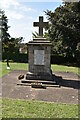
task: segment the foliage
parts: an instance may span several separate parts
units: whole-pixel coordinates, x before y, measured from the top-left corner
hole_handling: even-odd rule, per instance
[[[2,42],[3,43],[7,43],[7,41],[8,41],[10,36],[8,32],[8,30],[9,26],[7,25],[8,21],[7,17],[5,15],[4,11],[0,10],[0,26],[1,34],[0,35]],[[3,44],[3,45],[4,45],[5,44]]]
[[[19,53],[19,49],[22,41],[23,41],[23,37],[15,38],[11,38],[8,32],[8,27],[9,29],[7,16],[5,16],[5,12],[1,10],[0,11],[0,31],[1,29],[0,36],[2,44],[2,53],[4,54],[5,52],[6,59],[10,57],[9,56],[12,54],[13,55]]]
[[[65,2],[63,6],[57,7],[54,12],[48,10],[45,12],[49,21],[48,32],[48,36],[47,36],[52,42],[52,53],[55,54],[71,57],[75,57],[78,55],[76,54],[80,52],[80,26],[79,28],[80,24],[80,2],[71,2],[73,3],[69,2],[71,3],[66,2],[68,3]]]
[[[34,31],[36,32],[32,32],[32,38],[36,38],[40,37],[38,32]],[[47,32],[44,32],[43,37],[47,38],[48,34],[47,36]],[[44,29],[47,30],[48,28],[48,26],[45,26]]]
[[[18,37],[20,38],[10,38],[6,44],[4,44],[3,54],[4,53],[8,54],[7,55],[11,54],[15,54],[19,53],[20,44],[23,40],[23,37]]]
[[[3,61],[5,62],[7,59],[8,57],[9,61],[21,63],[27,63],[28,61],[28,54],[24,53],[12,53],[14,54],[10,53],[8,55],[5,53],[3,53],[2,58]]]
[[[36,38],[40,37],[38,33],[38,31],[37,33],[36,31],[32,33],[32,38]],[[49,33],[44,32],[43,37],[47,38],[48,34]],[[46,27],[46,29],[47,29],[47,28]]]
[[[37,101],[29,100],[31,101],[27,100],[20,100],[6,99],[2,99],[2,117],[5,118],[18,118],[16,119],[21,118],[78,118],[78,105],[72,104],[64,104],[52,103]]]
[[[39,35],[35,30],[34,34],[32,31],[32,38],[37,38]]]

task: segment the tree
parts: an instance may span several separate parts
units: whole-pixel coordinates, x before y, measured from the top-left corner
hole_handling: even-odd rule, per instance
[[[4,48],[4,46],[8,41],[10,37],[9,32],[8,34],[8,30],[9,26],[7,25],[8,21],[7,17],[5,15],[4,11],[0,10],[0,26],[1,34],[0,35],[2,43],[2,51]]]
[[[78,47],[80,42],[80,2],[68,3],[68,2],[66,3],[65,1],[64,5],[57,8],[56,8],[54,12],[48,10],[45,12],[49,21],[48,32],[48,38],[51,40],[52,44],[52,53],[54,54],[58,54],[58,55],[60,54],[64,56],[71,57],[75,57],[79,51],[79,49],[80,47]]]
[[[13,55],[19,53],[19,49],[20,45],[23,40],[23,37],[15,38],[11,38],[8,32],[8,27],[9,29],[7,16],[5,16],[5,12],[1,10],[0,11],[0,29],[1,33],[0,31],[0,36],[2,44],[2,50],[3,56],[5,53],[5,55],[8,59],[10,55]]]
[[[9,56],[13,56],[18,54],[19,53],[19,49],[22,41],[23,41],[23,37],[18,37],[20,38],[10,38],[6,44],[4,44],[4,49],[3,53],[4,55],[6,50],[6,57],[9,58],[11,57]]]

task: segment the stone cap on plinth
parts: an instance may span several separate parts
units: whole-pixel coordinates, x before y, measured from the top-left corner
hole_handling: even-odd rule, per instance
[[[42,37],[36,37],[38,38],[33,38],[33,41],[48,41],[46,38]]]
[[[30,41],[26,44],[29,45],[47,45],[51,46],[52,44],[50,41],[45,38],[41,37],[43,38],[33,38],[33,41]]]

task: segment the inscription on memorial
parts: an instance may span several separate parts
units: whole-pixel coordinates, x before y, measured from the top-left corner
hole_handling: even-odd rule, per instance
[[[34,50],[34,65],[44,65],[44,50]]]

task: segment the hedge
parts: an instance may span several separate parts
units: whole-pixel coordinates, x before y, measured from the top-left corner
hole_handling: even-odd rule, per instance
[[[2,59],[3,61],[8,59],[7,58],[10,60],[12,60],[14,62],[28,62],[28,55],[26,54],[21,53],[13,54],[7,54],[3,53],[2,55]]]
[[[70,64],[74,65],[75,63],[75,66],[78,66],[77,58],[69,57],[68,58],[66,57],[54,55],[51,55],[51,61],[50,59],[52,65],[53,64],[64,64],[69,65]],[[13,54],[8,54],[8,55],[4,53],[2,54],[2,58],[3,62],[5,59],[6,61],[8,57],[9,60],[12,60],[14,62],[22,62],[27,63],[28,61],[28,54],[19,53]]]

